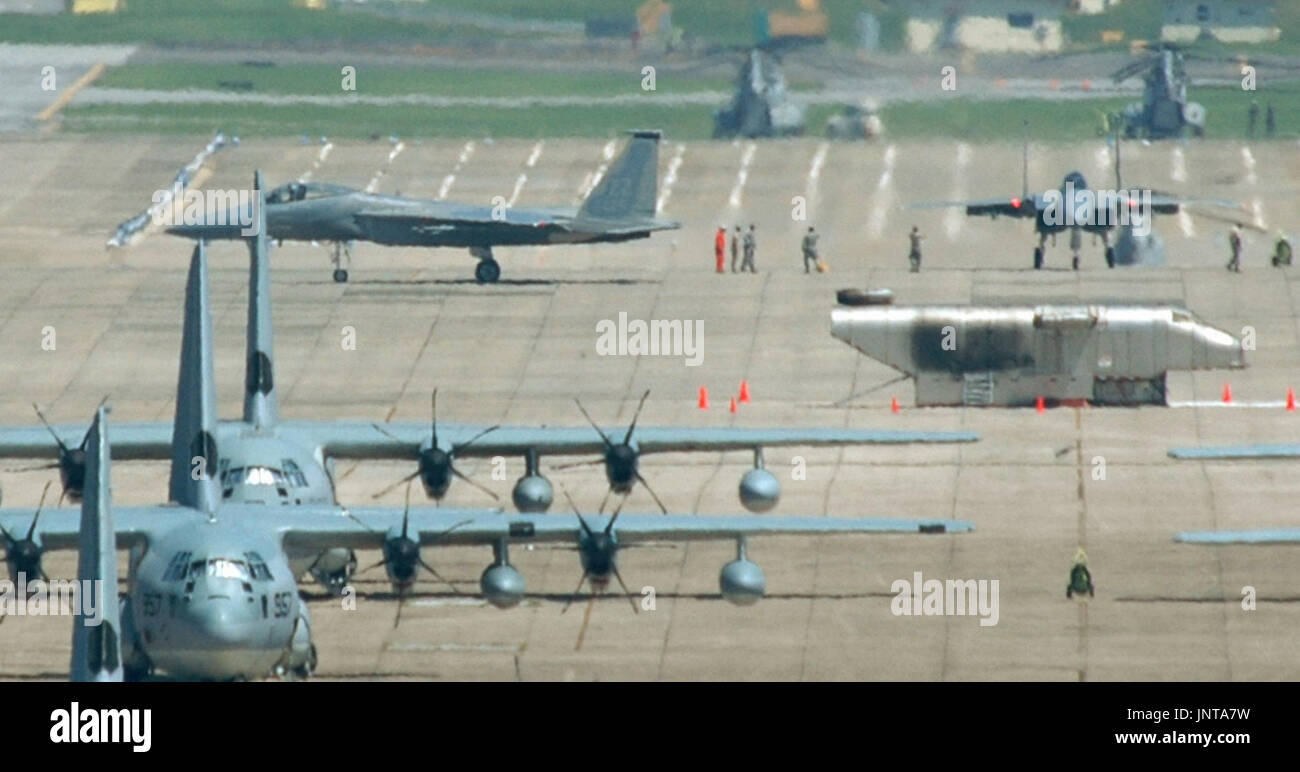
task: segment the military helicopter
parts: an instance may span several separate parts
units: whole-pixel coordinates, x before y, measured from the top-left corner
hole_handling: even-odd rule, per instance
[[[803,107],[792,101],[788,93],[784,75],[776,55],[756,46],[749,51],[741,67],[736,90],[730,106],[714,110],[713,139],[724,139],[742,136],[749,138],[802,135],[806,125]]]
[[[1111,77],[1116,84],[1142,73],[1144,84],[1142,101],[1127,105],[1121,114],[1125,137],[1130,139],[1137,138],[1160,139],[1186,136],[1188,129],[1196,137],[1204,136],[1207,113],[1204,105],[1187,101],[1187,88],[1191,80],[1184,65],[1185,52],[1174,44],[1162,42],[1141,58],[1117,70]]]

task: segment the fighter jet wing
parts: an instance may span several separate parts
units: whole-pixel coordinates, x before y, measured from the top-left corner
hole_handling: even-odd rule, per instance
[[[1220,199],[1209,199],[1187,198],[1161,193],[1152,193],[1150,200],[1150,205],[1153,212],[1161,214],[1174,214],[1179,212],[1181,207],[1195,205],[1214,206],[1245,211],[1241,203],[1235,201]],[[1139,204],[1146,204],[1145,197],[1134,201]],[[1212,217],[1212,215],[1201,213],[1196,213],[1202,216]]]
[[[1035,198],[1003,197],[982,200],[923,202],[909,205],[908,209],[924,209],[958,207],[964,207],[967,216],[983,216],[1034,217],[1037,210]]]
[[[567,222],[571,217],[562,213],[545,210],[529,210],[501,207],[450,205],[369,209],[354,213],[352,217],[370,241],[383,244],[418,245],[441,234],[454,231],[467,232],[481,231],[492,234],[495,239],[509,239],[512,233],[527,232],[533,238],[545,232],[567,230]]]
[[[1175,535],[1174,540],[1178,542],[1206,544],[1280,544],[1300,542],[1300,529],[1292,528],[1235,531],[1182,532]]]
[[[934,519],[930,520],[806,517],[659,515],[623,515],[618,517],[613,530],[621,542],[714,540],[753,535],[815,535],[861,533],[904,533],[927,534],[959,533],[974,530],[968,521]],[[408,534],[424,544],[492,545],[502,539],[514,542],[576,542],[584,526],[577,517],[558,515],[533,515],[511,514],[498,511],[413,508],[409,510]],[[356,549],[378,547],[388,534],[401,532],[405,512],[398,508],[360,508],[344,512],[323,508],[296,508],[277,511],[266,520],[281,533],[286,547],[304,550],[343,547]],[[591,531],[603,531],[609,523],[609,516],[593,515],[582,518]]]
[[[1300,444],[1256,444],[1256,445],[1192,447],[1170,449],[1167,453],[1169,457],[1177,459],[1259,459],[1300,457]]]
[[[641,453],[749,450],[759,447],[871,444],[974,442],[980,438],[976,433],[837,429],[781,429],[636,427],[632,441]],[[280,424],[285,432],[310,438],[311,443],[321,448],[326,456],[361,459],[410,459],[431,442],[430,423],[401,422],[378,424],[354,422],[311,422],[291,421]],[[483,434],[490,427],[438,423],[439,444],[445,447],[456,447],[482,434],[474,443],[457,450],[457,456],[522,455],[531,450],[539,455],[578,455],[603,452],[607,444],[591,427],[500,427]],[[628,427],[611,427],[600,431],[614,442],[624,439]]]

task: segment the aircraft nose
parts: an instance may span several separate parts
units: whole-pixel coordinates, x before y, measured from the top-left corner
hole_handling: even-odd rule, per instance
[[[183,620],[192,635],[210,649],[233,649],[246,648],[253,644],[256,633],[255,618],[251,611],[253,604],[248,604],[248,609],[244,608],[244,598],[233,598],[223,595],[196,595],[189,604]]]

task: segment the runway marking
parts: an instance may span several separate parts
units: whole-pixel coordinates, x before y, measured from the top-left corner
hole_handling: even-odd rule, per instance
[[[1098,148],[1094,155],[1094,164],[1099,173],[1104,173],[1112,170],[1113,166],[1109,144],[1104,144]]]
[[[1256,227],[1267,230],[1268,226],[1265,219],[1262,200],[1256,196],[1251,203],[1251,208],[1253,216],[1253,223]]]
[[[830,144],[828,141],[822,141],[818,146],[810,163],[810,167],[807,175],[805,189],[805,199],[809,217],[814,219],[812,213],[820,202],[819,189],[819,183],[822,171],[824,167]]]
[[[587,175],[579,189],[574,202],[575,205],[580,205],[599,184],[607,170],[616,150],[617,145],[616,140],[611,139],[607,142],[602,151],[602,161],[594,172]]]
[[[94,65],[70,86],[58,94],[54,101],[35,116],[37,121],[44,122],[48,121],[70,103],[77,93],[101,76],[106,70],[107,64],[101,61]]]
[[[521,172],[518,177],[511,195],[506,204],[507,208],[513,207],[528,179],[527,172]],[[534,167],[541,154],[544,142],[538,141],[534,146],[528,158],[525,162],[525,168],[530,169]]]
[[[741,204],[743,191],[747,181],[751,164],[756,153],[757,145],[753,140],[745,145],[742,155],[736,181],[729,196],[728,207],[733,210],[738,210]]]
[[[383,167],[380,167],[365,188],[365,192],[370,193],[374,193],[380,180],[385,175],[385,171]],[[404,142],[399,141],[389,153],[385,162],[386,166],[391,166],[395,158],[404,150],[405,146]]]
[[[316,170],[318,170],[328,157],[334,146],[332,142],[326,141],[319,152],[317,158],[313,163],[312,168],[299,177],[298,182],[303,183],[308,182]]]
[[[456,179],[456,175],[469,160],[472,156],[476,147],[475,142],[471,140],[464,145],[456,163],[451,172],[445,176],[438,193],[436,200],[444,200],[448,194]]]
[[[958,144],[952,198],[959,201],[967,197],[965,182],[966,169],[969,164],[971,155],[971,147],[965,142]],[[959,234],[965,218],[962,208],[957,207],[949,207],[944,216],[944,226],[949,241],[955,241]]]
[[[883,169],[876,186],[876,193],[872,199],[872,209],[868,223],[868,231],[872,239],[878,239],[882,236],[887,220],[887,214],[892,201],[892,176],[897,154],[896,145],[890,144],[886,149],[883,159]]]
[[[1257,176],[1255,171],[1256,163],[1255,159],[1249,147],[1242,146],[1241,151],[1242,161],[1247,171],[1246,180],[1247,184],[1253,186],[1257,184]]]
[[[1171,153],[1171,171],[1170,175],[1172,180],[1180,183],[1186,181],[1186,172],[1185,157],[1181,146],[1175,145]]]
[[[683,158],[685,147],[685,143],[679,143],[676,147],[674,155],[669,164],[656,204],[656,215],[661,212],[671,196],[672,188],[676,181]]]

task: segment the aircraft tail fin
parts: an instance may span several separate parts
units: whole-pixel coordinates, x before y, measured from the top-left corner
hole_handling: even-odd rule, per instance
[[[214,477],[217,473],[216,430],[217,426],[216,395],[213,356],[213,335],[209,297],[206,243],[199,240],[192,255],[186,286],[184,320],[173,432],[169,498],[176,503],[210,513],[214,511],[219,500]]]
[[[614,161],[603,179],[590,193],[577,213],[577,219],[613,221],[625,219],[654,219],[658,186],[658,147],[662,132],[654,130],[635,130],[620,156]]]
[[[254,178],[253,212],[255,236],[248,238],[250,257],[250,275],[247,332],[245,390],[243,420],[257,428],[268,428],[278,423],[278,401],[273,374],[273,336],[269,255],[269,245],[265,224],[265,208],[262,204],[263,177],[259,169]]]
[[[71,681],[123,681],[120,612],[117,594],[118,581],[116,539],[111,512],[111,475],[107,420],[108,408],[100,405],[88,435],[86,473],[81,515],[78,570],[80,608],[73,618]]]

